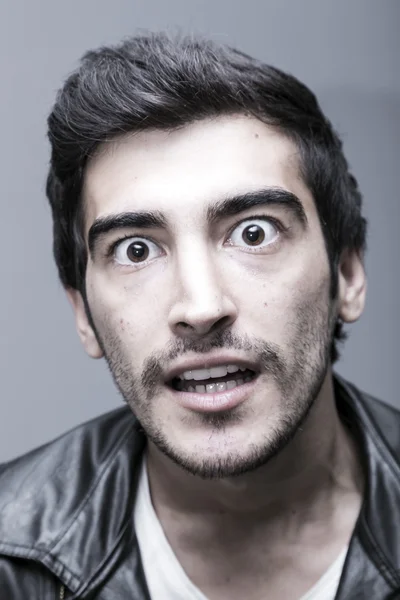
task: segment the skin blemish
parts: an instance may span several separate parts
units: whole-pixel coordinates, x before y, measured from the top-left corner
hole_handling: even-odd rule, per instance
[[[257,133],[256,132],[254,137],[258,139],[259,138],[259,134]]]

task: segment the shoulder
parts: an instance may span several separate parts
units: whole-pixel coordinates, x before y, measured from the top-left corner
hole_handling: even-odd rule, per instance
[[[104,473],[120,468],[122,463],[130,461],[135,454],[131,447],[137,447],[137,455],[144,443],[138,431],[138,423],[128,406],[112,411],[78,426],[52,441],[0,466],[0,544],[10,542],[18,545],[47,544],[51,537],[58,535],[60,531],[77,513],[91,493]]]
[[[359,389],[354,385],[335,375],[336,382],[347,394],[351,398],[352,402],[357,408],[357,412],[358,418],[363,429],[367,430],[374,442],[379,445],[390,451],[399,463],[400,461],[400,410],[397,408]]]
[[[372,396],[366,393],[362,393],[364,407],[370,418],[378,434],[399,460],[400,460],[400,410],[397,408],[388,404],[383,401]]]

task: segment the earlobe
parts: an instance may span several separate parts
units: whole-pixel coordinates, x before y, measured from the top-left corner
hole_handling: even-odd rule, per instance
[[[364,309],[367,283],[363,261],[359,254],[355,251],[345,251],[342,256],[339,264],[338,277],[339,288],[338,301],[339,316],[344,322],[349,323],[356,321],[361,315]]]
[[[71,288],[66,288],[66,295],[72,307],[74,312],[77,330],[78,334],[87,354],[92,358],[102,358],[103,352],[100,346],[95,333],[89,321],[86,311],[84,302],[81,294],[78,290]]]

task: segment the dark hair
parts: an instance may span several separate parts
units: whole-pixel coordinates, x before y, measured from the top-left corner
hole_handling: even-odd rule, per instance
[[[313,93],[294,77],[261,62],[235,49],[196,37],[171,37],[163,32],[133,37],[116,46],[104,47],[85,54],[78,70],[69,77],[60,91],[48,120],[51,155],[50,169],[47,182],[47,194],[53,214],[54,254],[62,285],[80,290],[85,298],[85,275],[87,256],[83,233],[83,211],[81,196],[85,164],[100,144],[124,133],[152,129],[173,129],[201,119],[228,114],[249,114],[268,124],[276,127],[295,142],[299,150],[301,174],[314,197],[323,232],[332,275],[332,298],[337,295],[337,265],[342,252],[347,249],[363,253],[365,248],[366,222],[361,213],[362,199],[355,179],[349,172],[340,140],[321,110]],[[335,332],[335,340],[343,338],[342,326],[338,322]],[[332,362],[339,356],[334,342],[331,354]]]

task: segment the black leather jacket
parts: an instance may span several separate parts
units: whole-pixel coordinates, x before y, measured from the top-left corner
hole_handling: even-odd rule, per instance
[[[58,439],[0,467],[0,600],[56,600],[62,597],[99,600],[140,600],[149,599],[133,525],[133,510],[139,467],[145,443],[145,438],[130,410],[124,407],[76,428]],[[337,600],[392,600],[400,598],[400,412],[362,393],[339,378],[335,378],[335,391],[340,415],[359,440],[365,461],[366,491],[362,509],[354,531],[337,595]]]

